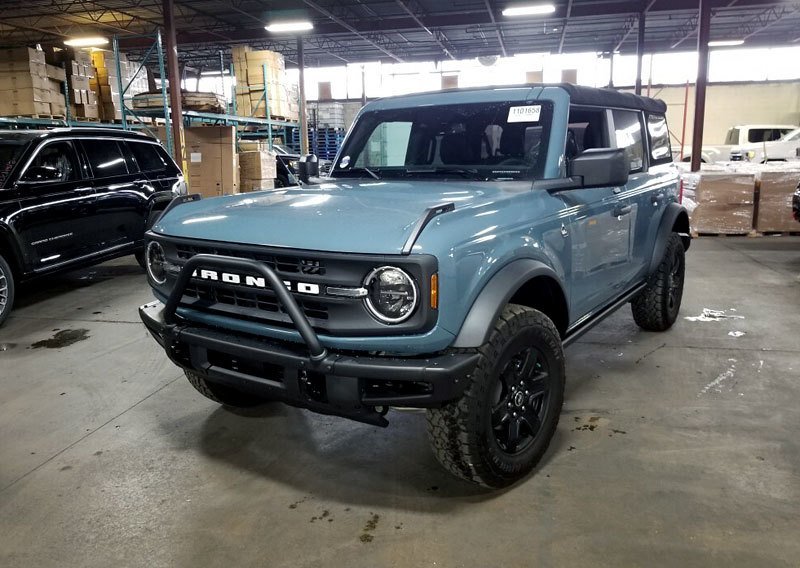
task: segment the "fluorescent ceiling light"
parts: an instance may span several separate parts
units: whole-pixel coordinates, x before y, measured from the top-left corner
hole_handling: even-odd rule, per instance
[[[709,47],[719,47],[738,46],[744,44],[744,40],[720,40],[716,41],[709,41],[708,44]]]
[[[296,22],[290,22],[276,23],[265,26],[266,30],[273,33],[305,31],[313,29],[313,24],[309,21],[300,21]]]
[[[108,38],[100,36],[93,36],[89,37],[85,37],[75,38],[63,41],[65,45],[73,47],[93,47],[101,45],[105,45],[109,43]]]
[[[556,9],[555,5],[551,4],[539,4],[535,5],[519,6],[506,8],[502,11],[502,15],[507,17],[535,15],[545,15],[554,13]]]

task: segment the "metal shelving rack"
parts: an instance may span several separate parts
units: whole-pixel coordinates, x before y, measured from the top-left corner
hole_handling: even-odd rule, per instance
[[[118,37],[113,36],[113,51],[121,102],[121,123],[91,122],[73,120],[69,113],[68,90],[65,83],[65,97],[67,97],[67,114],[65,120],[18,117],[12,118],[0,117],[0,128],[18,129],[68,127],[112,128],[130,130],[145,130],[154,135],[144,118],[163,118],[166,134],[165,147],[172,155],[173,151],[173,135],[170,118],[170,107],[166,81],[162,79],[160,91],[163,105],[158,108],[132,109],[132,96],[125,98],[133,82],[145,70],[149,60],[153,57],[162,78],[166,77],[166,70],[161,32],[140,36],[153,39],[153,43],[146,52],[136,72],[128,83],[124,83],[121,71],[120,53]],[[235,85],[232,90],[231,114],[220,114],[187,110],[183,112],[183,123],[185,127],[201,124],[237,127],[237,139],[267,139],[271,149],[273,137],[282,136],[285,141],[291,140],[291,131],[299,126],[296,122],[273,120],[269,113],[269,94],[265,80],[263,95],[261,99],[266,107],[266,118],[251,116],[240,116],[236,114]],[[238,127],[257,127],[256,131],[244,131]],[[231,77],[234,69],[231,65]]]

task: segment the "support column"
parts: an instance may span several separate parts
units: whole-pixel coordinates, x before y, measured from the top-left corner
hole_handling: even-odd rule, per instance
[[[181,77],[178,62],[173,0],[163,0],[163,10],[165,31],[167,74],[169,82],[170,106],[170,112],[173,135],[173,146],[175,159],[182,167],[186,173],[186,166],[184,152],[184,137],[182,119],[181,88]]]
[[[300,133],[301,155],[305,155],[309,153],[308,136],[306,109],[306,103],[304,77],[304,49],[302,36],[297,36],[297,61],[299,72],[299,123]]]
[[[612,51],[610,55],[610,73],[608,85],[608,88],[614,88],[614,84],[613,80],[614,76],[614,52]]]
[[[700,12],[699,16],[697,48],[698,56],[698,70],[695,89],[695,105],[692,146],[691,161],[691,172],[700,171],[703,138],[707,82],[709,61],[709,52],[708,43],[710,36],[711,10],[711,0],[700,0]]]
[[[637,95],[641,95],[642,89],[642,72],[644,48],[646,18],[646,13],[643,11],[639,13],[638,20],[637,61],[637,67],[635,87],[635,92]]]

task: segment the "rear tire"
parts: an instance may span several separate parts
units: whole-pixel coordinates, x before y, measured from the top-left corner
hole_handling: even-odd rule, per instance
[[[234,408],[247,408],[257,406],[269,401],[266,398],[237,390],[222,384],[207,381],[202,375],[192,371],[184,370],[186,376],[191,385],[201,394],[207,398],[222,405]]]
[[[497,321],[488,341],[478,350],[481,356],[461,399],[427,411],[429,439],[438,461],[454,475],[468,481],[492,488],[506,487],[525,477],[538,463],[546,451],[556,429],[563,401],[565,377],[564,358],[559,333],[550,319],[537,310],[513,304],[506,307]]]
[[[685,269],[685,252],[681,238],[678,234],[672,233],[669,239],[662,259],[655,273],[651,277],[645,289],[636,296],[631,302],[632,312],[635,322],[643,329],[650,331],[664,331],[670,328],[676,320],[680,309],[684,285]]]
[[[14,276],[10,266],[4,257],[0,254],[0,327],[4,322],[12,310],[15,297],[15,287]]]

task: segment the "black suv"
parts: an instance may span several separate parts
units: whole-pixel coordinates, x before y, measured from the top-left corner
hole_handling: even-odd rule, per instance
[[[144,233],[173,197],[187,192],[181,170],[157,141],[142,134],[107,128],[77,128],[42,131],[0,131],[0,325],[4,322],[13,305],[15,285],[32,278],[95,263],[134,253],[141,264]]]

